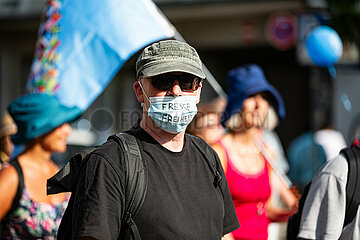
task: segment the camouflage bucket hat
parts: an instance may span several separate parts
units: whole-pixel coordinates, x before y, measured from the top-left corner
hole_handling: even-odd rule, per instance
[[[138,80],[140,76],[144,75],[148,77],[170,72],[183,72],[192,74],[198,77],[203,79],[206,77],[202,69],[202,63],[199,56],[194,48],[186,43],[173,40],[167,40],[158,42],[146,47],[140,55],[137,60],[136,65],[136,76]]]

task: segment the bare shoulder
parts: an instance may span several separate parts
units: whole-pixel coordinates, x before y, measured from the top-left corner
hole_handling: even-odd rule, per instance
[[[221,144],[217,142],[217,143],[212,144],[211,146],[217,154],[220,160],[222,166],[224,170],[225,173],[227,169],[227,159],[225,150]]]
[[[9,188],[12,188],[13,185],[16,188],[18,184],[18,176],[15,167],[9,164],[4,164],[0,172],[0,190],[2,185],[6,185],[8,189]]]
[[[220,158],[223,157],[224,153],[224,149],[221,143],[219,142],[215,142],[217,143],[213,143],[211,146],[214,150],[219,156]],[[223,139],[222,137],[221,142],[224,143],[224,138]]]
[[[12,165],[8,164],[7,164],[1,169],[0,174],[0,207],[1,205],[0,212],[0,220],[4,217],[11,207],[12,203],[17,191],[18,182],[18,178],[16,170]]]

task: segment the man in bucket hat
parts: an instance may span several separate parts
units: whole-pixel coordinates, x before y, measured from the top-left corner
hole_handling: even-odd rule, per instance
[[[214,151],[200,139],[185,133],[186,128],[197,112],[196,104],[199,102],[204,74],[201,61],[195,49],[185,43],[173,40],[168,40],[155,43],[145,48],[136,62],[136,81],[133,85],[134,92],[143,109],[142,119],[127,132],[135,137],[139,147],[143,161],[145,162],[148,182],[145,198],[136,216],[131,216],[138,229],[137,239],[193,239],[219,239],[239,226],[229,192],[218,157]],[[123,236],[125,204],[127,196],[126,191],[124,154],[128,152],[111,138],[107,142],[88,155],[78,177],[77,185],[70,201],[73,201],[73,210],[68,214],[72,217],[66,225],[72,228],[68,239],[128,239]],[[215,182],[213,169],[208,165],[212,160],[217,167],[217,177]],[[66,236],[60,232],[66,228],[64,222],[64,227],[60,226],[59,235]],[[201,144],[207,153],[200,149],[197,144]]]

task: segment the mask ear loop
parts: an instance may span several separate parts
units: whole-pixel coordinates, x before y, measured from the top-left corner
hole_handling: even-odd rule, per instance
[[[197,90],[195,90],[196,92],[195,98],[197,101],[198,96],[200,91],[199,90],[199,86]],[[201,100],[200,97],[202,96],[199,96],[199,104]]]
[[[150,100],[147,95],[139,79],[138,82],[142,90],[144,95],[149,102],[150,104]],[[148,108],[147,110],[145,103],[141,103],[141,107],[143,107],[145,104],[145,111],[148,112]]]

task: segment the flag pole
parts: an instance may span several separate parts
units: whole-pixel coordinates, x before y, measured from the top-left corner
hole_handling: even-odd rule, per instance
[[[202,61],[202,65],[206,78],[211,86],[216,92],[219,96],[225,99],[227,99],[227,95],[221,87],[219,83],[217,82],[215,78],[208,69]],[[179,41],[186,42],[185,40],[178,31],[174,28],[175,32],[175,36],[174,38]]]
[[[226,100],[227,100],[227,95],[215,78],[208,69],[202,61],[202,64],[203,70],[206,76],[206,78],[211,86],[220,97]],[[177,30],[163,13],[156,4],[155,4],[158,11],[160,15],[162,15],[164,19],[165,19],[168,21],[169,25],[173,27],[173,30],[175,34],[173,39],[183,42],[187,43],[186,42],[185,40]]]

